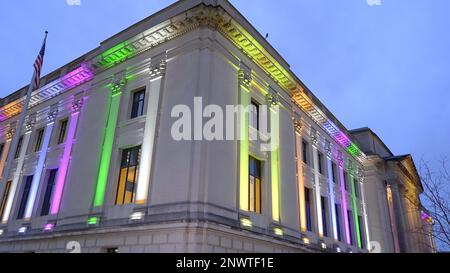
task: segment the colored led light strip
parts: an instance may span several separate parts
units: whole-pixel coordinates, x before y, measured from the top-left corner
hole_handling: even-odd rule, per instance
[[[3,216],[2,221],[4,223],[8,222],[9,217],[11,212],[12,206],[16,191],[19,180],[21,175],[25,157],[29,142],[30,138],[31,132],[27,132],[23,137],[23,140],[16,169],[14,174],[13,179],[5,207]],[[12,152],[16,152],[14,151],[9,151]]]
[[[277,222],[280,221],[280,195],[279,182],[280,178],[279,153],[279,106],[277,105],[270,108],[271,135],[271,140],[270,138],[271,146],[271,151],[270,155],[271,159],[271,183],[272,205],[272,219]]]
[[[86,63],[82,63],[81,66],[58,79],[33,92],[30,101],[29,105],[29,109],[54,97],[84,83],[93,79],[94,75],[92,68]],[[5,120],[14,116],[21,112],[25,98],[23,97],[1,108],[0,109],[0,121]]]
[[[351,245],[351,239],[348,215],[347,211],[347,194],[345,188],[344,171],[342,166],[339,166],[340,176],[341,199],[343,212],[342,214],[344,217],[345,232],[347,244]]]
[[[152,163],[156,130],[157,117],[158,113],[161,89],[163,88],[163,77],[159,77],[152,80],[148,89],[148,102],[144,132],[144,136],[142,146],[142,152],[140,161],[142,166],[139,171],[136,193],[136,203],[141,204],[145,203],[148,197],[148,193]]]
[[[245,87],[241,85],[242,90],[240,90],[240,104],[242,105],[239,117],[240,133],[240,191],[240,209],[244,211],[248,211],[249,207],[248,185],[249,181],[249,118],[248,114],[245,110],[246,106],[250,104],[250,98],[249,91]]]
[[[8,155],[9,150],[11,143],[11,139],[8,139],[4,145],[3,153],[1,158],[0,165],[0,179],[1,179],[5,165]]]
[[[321,192],[319,176],[318,156],[318,152],[317,147],[313,146],[313,150],[314,172],[314,182],[316,207],[317,223],[319,237],[323,237],[323,222],[322,215],[321,196]]]
[[[351,180],[352,202],[353,216],[355,225],[357,244],[358,242],[358,247],[361,248],[362,246],[361,236],[360,231],[360,227],[357,201],[355,185],[355,181],[353,175],[349,175]]]
[[[97,185],[95,194],[94,205],[95,207],[103,205],[106,186],[109,169],[112,150],[113,146],[120,103],[121,91],[117,91],[111,95],[110,106],[109,104],[108,115],[103,144],[100,161],[100,165],[98,174]]]
[[[25,213],[24,218],[26,219],[31,217],[39,185],[46,158],[51,135],[54,126],[54,122],[52,122],[46,126],[45,131],[44,137],[38,161],[35,172],[33,176],[32,185],[31,185],[29,197],[27,201]]]
[[[74,139],[79,117],[79,111],[72,113],[70,123],[63,154],[59,167],[58,172],[56,185],[51,206],[51,214],[57,214],[59,210],[63,192],[66,177],[71,157],[72,147],[73,147]]]
[[[335,181],[333,181],[333,174],[332,161],[328,156],[327,159],[328,179],[329,196],[330,196],[329,206],[329,210],[331,213],[332,224],[333,230],[333,238],[338,241],[337,226],[336,216],[335,205],[335,200],[334,185]]]
[[[365,193],[363,183],[361,183],[360,190],[361,188],[361,193],[363,206],[364,222],[365,223],[364,225],[366,241],[367,242],[366,247],[369,250],[373,249],[371,247],[369,230],[369,226],[367,213],[366,208]]]
[[[302,145],[301,136],[299,133],[296,133],[296,146],[297,168],[297,178],[299,209],[300,229],[302,232],[306,232],[307,228],[306,223],[306,215],[305,196],[304,187],[303,172],[302,153],[301,149]]]

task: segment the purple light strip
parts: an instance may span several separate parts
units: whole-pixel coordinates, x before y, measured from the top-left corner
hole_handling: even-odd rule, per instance
[[[345,189],[344,172],[343,167],[339,166],[340,174],[340,179],[341,185],[340,183],[341,193],[341,200],[343,213],[342,213],[344,217],[345,228],[346,242],[349,244],[351,244],[350,235],[349,225],[349,221],[347,211],[347,198],[346,194],[347,194]]]
[[[93,70],[87,63],[83,63],[81,66],[58,79],[48,84],[39,90],[33,92],[30,105],[29,107],[32,107],[49,99],[59,94],[75,87],[93,79],[94,75]],[[0,109],[0,121],[3,121],[21,112],[15,108],[20,107],[21,109],[23,102],[24,98],[21,98],[13,103],[8,104],[9,106]]]
[[[69,162],[71,157],[71,153],[74,140],[75,133],[78,121],[79,112],[74,112],[71,118],[69,130],[64,150],[63,155],[59,168],[57,182],[55,190],[51,207],[51,214],[57,214],[59,210],[66,177],[68,169]]]

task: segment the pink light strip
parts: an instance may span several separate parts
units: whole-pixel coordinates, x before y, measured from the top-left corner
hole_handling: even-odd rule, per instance
[[[71,156],[72,148],[79,115],[79,112],[74,112],[72,116],[65,146],[62,159],[59,168],[57,182],[55,190],[51,207],[51,214],[57,214],[59,210],[63,192],[66,177]]]
[[[351,244],[350,234],[349,225],[349,221],[347,211],[347,198],[346,194],[347,194],[345,189],[344,172],[343,167],[339,166],[340,174],[340,180],[341,196],[342,208],[343,212],[342,214],[344,218],[345,229],[346,241],[349,244]]]

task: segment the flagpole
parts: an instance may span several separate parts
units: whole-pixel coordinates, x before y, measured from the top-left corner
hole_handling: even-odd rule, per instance
[[[31,95],[34,90],[34,80],[36,76],[36,71],[35,69],[30,83],[28,88],[27,95],[21,111],[14,135],[8,153],[7,160],[2,179],[2,185],[5,185],[9,178],[10,172],[18,144],[21,133],[25,120],[27,113],[27,111],[31,97]],[[48,31],[45,31],[45,35],[43,45],[45,44],[47,39]],[[16,192],[10,192],[8,198],[13,198]],[[40,86],[35,86],[37,90]],[[1,219],[2,221],[5,219]],[[22,147],[25,148],[27,147]]]

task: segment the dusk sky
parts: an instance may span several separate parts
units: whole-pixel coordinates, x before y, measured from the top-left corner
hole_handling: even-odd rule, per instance
[[[395,154],[412,153],[417,165],[422,158],[432,162],[450,153],[450,37],[449,33],[450,19],[450,0],[381,0],[381,5],[369,6],[366,0],[235,0],[231,3],[263,34],[269,33],[269,41],[285,59],[297,75],[348,129],[369,126],[379,135]],[[2,26],[0,49],[3,53],[0,68],[0,97],[4,97],[29,83],[33,71],[32,65],[38,53],[45,29],[50,32],[44,64],[43,76],[98,46],[100,42],[175,1],[147,0],[114,1],[108,0],[81,0],[81,6],[69,6],[65,0],[22,0],[18,1],[5,1],[0,8],[0,22]]]

